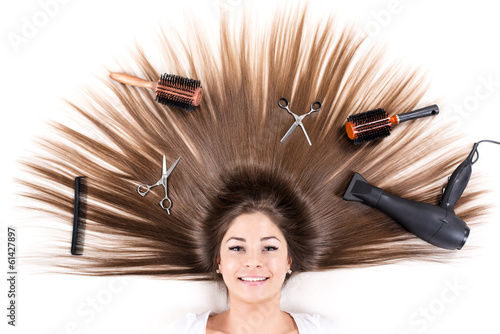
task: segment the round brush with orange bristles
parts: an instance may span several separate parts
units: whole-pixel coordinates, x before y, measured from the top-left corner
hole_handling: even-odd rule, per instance
[[[439,109],[437,105],[433,105],[413,111],[392,116],[388,116],[387,112],[383,109],[377,109],[349,116],[347,119],[346,130],[349,138],[353,140],[355,144],[360,144],[372,140],[383,138],[389,136],[393,125],[410,120],[430,116],[436,115],[439,113]]]
[[[148,81],[134,76],[122,73],[110,73],[110,78],[121,83],[138,87],[148,88],[152,90],[156,93],[156,101],[165,105],[180,108],[189,111],[191,111],[200,104],[203,92],[200,81],[170,74],[165,74],[161,75],[160,80],[156,82],[152,81]]]

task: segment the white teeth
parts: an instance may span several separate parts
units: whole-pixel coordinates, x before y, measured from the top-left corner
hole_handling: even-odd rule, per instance
[[[252,282],[263,281],[267,279],[266,277],[240,277],[240,280]]]

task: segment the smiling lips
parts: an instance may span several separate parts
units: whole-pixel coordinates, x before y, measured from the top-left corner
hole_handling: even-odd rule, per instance
[[[270,277],[254,276],[246,276],[242,277],[237,278],[244,283],[244,284],[253,286],[254,285],[260,285],[266,282],[269,278]]]

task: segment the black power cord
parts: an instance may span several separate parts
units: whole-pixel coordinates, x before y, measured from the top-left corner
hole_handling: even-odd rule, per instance
[[[491,140],[482,140],[476,143],[475,144],[475,148],[473,153],[476,155],[475,161],[474,159],[471,163],[472,164],[476,163],[479,158],[479,154],[478,147],[480,143],[486,142],[495,144],[500,145],[500,142],[495,141]]]

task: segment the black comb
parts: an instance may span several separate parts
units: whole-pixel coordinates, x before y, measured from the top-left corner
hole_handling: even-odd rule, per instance
[[[71,249],[71,255],[82,255],[83,253],[85,232],[86,222],[86,201],[87,191],[86,176],[79,176],[75,178],[74,187],[74,208],[73,227]]]

